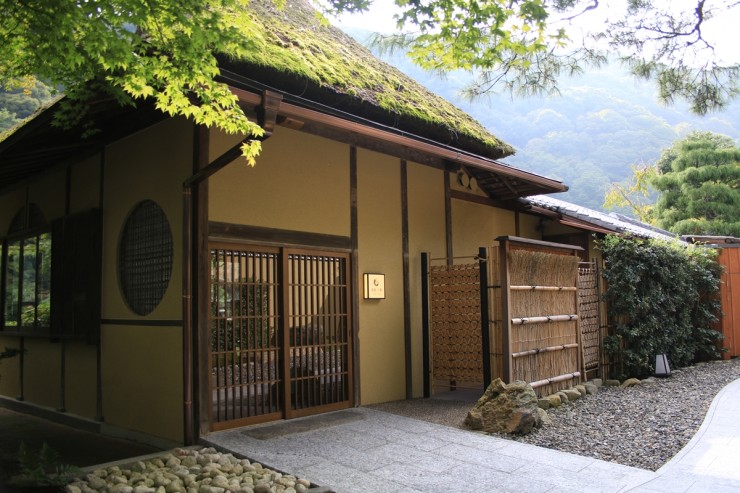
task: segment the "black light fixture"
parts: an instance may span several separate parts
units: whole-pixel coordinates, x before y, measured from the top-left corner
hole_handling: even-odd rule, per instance
[[[665,353],[656,356],[655,373],[655,377],[669,377],[671,374],[671,372],[667,356]]]

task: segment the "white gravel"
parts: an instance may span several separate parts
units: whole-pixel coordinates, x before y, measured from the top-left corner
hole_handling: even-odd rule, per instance
[[[701,425],[712,400],[725,385],[740,377],[740,359],[705,363],[674,371],[671,377],[628,388],[601,387],[597,393],[547,411],[554,423],[524,436],[499,436],[522,442],[645,469],[656,470],[677,453],[693,436]],[[430,399],[413,399],[370,406],[376,409],[460,428],[464,428],[463,421],[473,402]]]

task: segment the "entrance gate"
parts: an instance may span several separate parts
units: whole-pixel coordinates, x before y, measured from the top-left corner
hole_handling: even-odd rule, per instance
[[[592,378],[601,374],[602,364],[600,322],[601,303],[596,263],[582,264],[579,271],[578,254],[580,247],[515,237],[500,237],[498,248],[480,248],[476,257],[457,257],[448,263],[447,259],[431,259],[428,253],[422,254],[422,287],[425,316],[423,320],[425,396],[431,396],[435,389],[484,388],[496,377],[505,381],[524,380],[541,396],[572,386],[587,377]]]
[[[432,265],[429,270],[429,287],[430,305],[429,334],[431,349],[431,385],[442,390],[462,388],[482,389],[484,385],[483,339],[481,328],[480,264],[471,257],[456,265]]]
[[[290,418],[350,407],[352,391],[352,343],[350,329],[349,254],[280,248],[256,247],[224,243],[210,245],[211,259],[210,385],[211,431],[284,418]]]

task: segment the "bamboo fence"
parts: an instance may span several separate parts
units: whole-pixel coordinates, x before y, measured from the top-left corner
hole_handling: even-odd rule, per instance
[[[544,395],[572,386],[580,380],[580,349],[577,276],[578,272],[578,257],[571,254],[552,253],[540,250],[510,248],[507,254],[509,284],[501,289],[508,289],[508,320],[511,380],[523,380],[531,383],[537,394]]]

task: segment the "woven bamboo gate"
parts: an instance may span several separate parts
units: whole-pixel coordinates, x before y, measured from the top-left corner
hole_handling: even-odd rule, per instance
[[[452,265],[432,265],[429,269],[429,291],[430,307],[429,336],[431,348],[431,385],[436,388],[446,388],[453,391],[459,388],[471,388],[480,389],[484,386],[483,336],[481,332],[480,266],[473,256],[456,259],[459,263]],[[446,259],[432,259],[438,262]]]
[[[500,321],[502,336],[502,346],[506,352],[503,358],[503,379],[508,382],[522,380],[529,382],[538,395],[545,395],[580,383],[582,362],[578,307],[578,247],[513,237],[501,237],[496,239],[499,243],[500,275],[497,284],[501,298]]]
[[[600,375],[602,342],[600,309],[601,305],[601,297],[598,266],[595,262],[580,262],[578,270],[578,297],[581,333],[582,344],[583,370],[582,368],[584,378],[592,378]]]

